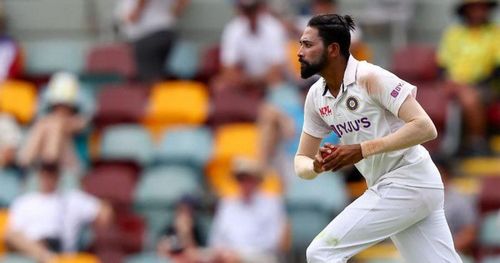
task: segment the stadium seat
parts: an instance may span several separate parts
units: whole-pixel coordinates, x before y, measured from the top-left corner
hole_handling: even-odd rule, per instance
[[[201,55],[201,59],[199,67],[199,70],[197,78],[207,83],[208,83],[211,78],[219,74],[221,68],[220,55],[220,48],[219,43],[208,47],[204,49]]]
[[[500,256],[490,256],[485,258],[480,262],[485,263],[500,263]]]
[[[260,137],[259,130],[256,124],[250,123],[234,123],[224,125],[217,128],[214,135],[214,159],[230,159],[236,156],[243,156],[253,158],[258,158]]]
[[[135,61],[130,46],[125,43],[110,43],[108,44],[98,45],[91,48],[87,56],[85,70],[89,73],[113,73],[121,75],[126,79],[132,79],[137,75]]]
[[[0,169],[0,207],[8,207],[11,203],[21,192],[21,188],[22,188],[20,179],[18,174],[13,171],[9,171],[4,169]]]
[[[354,257],[355,259],[364,262],[373,262],[380,263],[384,262],[393,263],[402,263],[404,262],[401,257],[399,252],[392,242],[391,240],[386,240],[362,251]]]
[[[460,142],[461,118],[459,109],[455,105],[450,97],[446,93],[442,85],[445,85],[441,82],[425,82],[418,85],[417,99],[433,121],[438,132],[438,138],[423,144],[431,153],[449,155],[455,153],[457,150]]]
[[[316,207],[319,210],[333,215],[337,214],[344,209],[347,204],[347,194],[345,189],[345,185],[343,177],[340,174],[331,172],[318,177],[314,180],[305,180],[295,177],[291,179],[287,187],[286,199],[288,206],[291,210],[309,207],[312,208]]]
[[[37,104],[37,96],[36,87],[32,84],[28,82],[20,81],[7,81],[0,83],[0,112],[5,112],[11,114],[16,118],[18,122],[25,125],[32,121],[35,115]]]
[[[8,253],[10,254],[5,254],[4,256],[0,256],[0,262],[3,263],[35,263],[37,262],[27,257],[18,254],[12,253]]]
[[[491,211],[495,211],[500,209],[500,191],[497,190],[500,189],[500,176],[488,176],[481,179],[481,186],[479,191],[478,202],[479,209],[482,214],[487,213]],[[498,161],[497,164],[498,166]]]
[[[298,61],[298,57],[297,55],[300,48],[300,43],[299,45],[298,41],[292,40],[294,41],[289,41],[288,46],[287,53],[288,57],[288,61],[290,69],[296,79],[300,79],[300,62]]]
[[[78,253],[76,254],[64,254],[60,255],[55,259],[53,263],[101,263],[101,262],[95,255],[83,253]]]
[[[305,253],[305,249],[310,243],[314,238],[317,235],[324,229],[333,218],[327,213],[313,209],[305,208],[301,209],[297,209],[289,212],[289,218],[291,223],[292,233],[292,248],[295,250],[303,250]]]
[[[164,132],[163,137],[156,150],[156,159],[162,163],[178,163],[191,165],[202,170],[212,155],[213,147],[213,140],[211,131],[205,127],[173,127],[175,128],[168,129]]]
[[[100,157],[105,160],[133,160],[143,165],[147,165],[152,161],[154,152],[153,143],[149,133],[140,125],[130,125],[124,124],[122,125],[110,126],[104,130],[100,150]]]
[[[468,158],[461,161],[460,168],[464,174],[472,176],[491,176],[500,175],[500,165],[498,165],[500,162],[500,157],[478,157]]]
[[[438,68],[435,49],[430,46],[422,44],[411,44],[396,51],[392,58],[392,72],[401,78],[411,83],[417,81],[417,82],[432,81],[438,77]],[[407,62],[411,61],[411,63]]]
[[[174,209],[170,208],[166,208],[162,209],[154,208],[151,209],[147,208],[140,208],[136,211],[145,219],[147,226],[147,239],[145,243],[145,249],[155,249],[159,239],[162,233],[166,228],[169,223],[172,222],[174,214]]]
[[[113,85],[108,85],[103,88],[98,95],[97,102],[97,112],[94,120],[94,124],[101,128],[108,125],[123,123],[138,123],[144,114],[147,100],[148,92],[147,87],[142,84],[115,84]]]
[[[207,119],[209,107],[209,100],[207,88],[203,83],[190,81],[170,81],[168,82],[161,82],[153,87],[151,92],[150,99],[147,106],[146,116],[144,118],[144,123],[154,135],[159,135],[163,129],[173,125],[199,125],[204,123]]]
[[[126,211],[130,209],[133,202],[133,193],[134,193],[138,177],[138,168],[134,167],[131,165],[116,163],[111,163],[107,164],[102,164],[95,167],[82,179],[82,188],[87,192],[102,199],[110,202],[117,211]]]
[[[239,122],[255,122],[257,118],[258,114],[259,105],[261,102],[260,98],[254,96],[250,96],[236,87],[228,87],[222,90],[214,90],[214,93],[212,97],[213,110],[211,111],[209,123],[214,126],[217,127],[221,125]]]
[[[125,263],[170,263],[171,261],[166,258],[157,256],[157,253],[149,253],[145,252],[147,253],[135,254],[130,256],[126,258]]]
[[[207,180],[210,186],[215,193],[220,196],[230,196],[235,194],[239,191],[236,182],[232,176],[231,171],[232,161],[234,157],[241,156],[256,159],[260,153],[259,146],[260,142],[259,135],[259,131],[256,125],[252,123],[235,123],[220,126],[216,129],[214,137],[214,152],[213,157],[207,167],[206,171]],[[282,190],[281,180],[277,174],[273,171],[268,171],[262,185],[263,190],[271,194],[281,194]]]
[[[499,220],[500,220],[499,216],[498,211],[494,211],[485,215],[482,221],[481,227],[480,229],[479,238],[481,246],[494,247],[500,248],[500,229]]]
[[[46,39],[31,41],[27,41],[23,42],[23,46],[26,52],[26,71],[30,74],[51,74],[58,71],[80,72],[83,70],[84,66],[85,55],[90,45],[91,41],[86,39],[80,40],[73,40],[62,38],[57,39],[51,38],[46,38]],[[66,1],[69,2],[78,2],[76,1]]]
[[[115,217],[116,221],[109,227],[105,229],[99,228],[94,228],[94,242],[92,247],[98,251],[97,254],[100,254],[99,251],[103,252],[104,251],[113,252],[114,249],[128,254],[137,253],[142,250],[145,239],[146,231],[144,219],[136,214],[128,213],[122,213]],[[102,262],[117,262],[115,261],[106,261],[101,258]]]
[[[103,87],[109,85],[125,83],[126,79],[122,76],[116,73],[82,73],[78,76],[82,87],[95,97],[99,94]]]
[[[126,257],[126,253],[119,248],[112,248],[104,247],[102,248],[97,248],[95,252],[96,256],[97,255],[101,262],[106,263],[123,263]]]
[[[176,42],[170,53],[165,66],[166,73],[170,76],[172,76],[178,79],[182,79],[186,80],[190,79],[194,79],[198,71],[198,67],[200,54],[198,46],[194,43],[189,41],[181,40]]]
[[[239,191],[238,185],[231,171],[232,169],[232,157],[227,159],[215,159],[210,162],[206,169],[206,173],[207,181],[211,189],[219,197],[238,195]],[[281,195],[283,192],[282,180],[275,170],[270,170],[265,172],[264,179],[261,186],[262,191],[268,194],[275,195]]]
[[[5,234],[7,226],[8,220],[8,210],[4,209],[5,210],[0,210],[0,235],[2,238]],[[0,239],[0,262],[2,262],[1,260],[1,256],[5,254],[7,250],[6,251],[6,247],[3,239],[4,238]]]
[[[200,194],[202,187],[200,184],[201,175],[195,172],[195,170],[185,166],[158,166],[145,171],[141,177],[135,192],[135,205],[137,209],[146,208],[172,208],[177,200],[185,194]]]

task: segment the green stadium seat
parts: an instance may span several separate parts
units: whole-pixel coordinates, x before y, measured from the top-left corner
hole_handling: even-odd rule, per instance
[[[317,235],[324,229],[333,218],[330,214],[314,209],[303,208],[301,209],[294,209],[289,212],[289,217],[291,222],[292,234],[292,249],[297,251],[297,250],[305,252],[305,250],[310,243],[314,238]]]
[[[144,165],[150,164],[153,158],[153,143],[149,133],[140,125],[118,125],[114,126],[111,126],[104,130],[104,132],[100,150],[101,158],[105,160],[132,160]]]
[[[135,254],[128,257],[126,259],[124,263],[170,263],[171,261],[165,258],[160,257],[155,253],[143,253],[139,254]]]
[[[21,193],[21,183],[18,174],[13,171],[5,170],[0,170],[0,207],[8,207],[13,200]]]
[[[200,51],[199,47],[194,43],[189,41],[182,40],[175,43],[166,62],[165,66],[165,70],[168,75],[181,79],[189,80],[194,78],[198,72],[199,63]]]
[[[63,70],[73,72],[78,72],[82,71],[86,52],[91,43],[87,41],[62,39],[58,39],[42,40],[34,42],[24,42],[23,46],[26,52],[26,72],[33,74],[45,74]]]
[[[62,175],[59,182],[58,187],[59,189],[64,191],[69,190],[80,189],[80,182],[82,175],[75,171],[63,171]],[[37,190],[39,182],[38,183],[38,178],[35,171],[32,171],[28,176],[24,188],[24,192],[32,192]]]
[[[482,260],[482,263],[500,263],[500,256],[489,256],[491,257],[487,257]]]
[[[495,247],[500,248],[500,219],[497,211],[486,214],[483,219],[479,235],[479,239],[481,246]]]
[[[143,173],[136,189],[135,196],[135,205],[137,209],[146,208],[158,208],[162,209],[167,208],[173,208],[177,200],[186,194],[199,194],[202,188],[199,182],[201,177],[195,170],[185,166],[161,166],[152,168]]]
[[[213,140],[211,131],[205,127],[200,128],[196,127],[189,127],[178,127],[167,129],[164,133],[161,141],[156,150],[156,159],[162,163],[176,163],[192,165],[196,168],[203,169],[203,168],[212,156],[213,148]]]
[[[307,207],[314,207],[327,213],[334,214],[339,213],[347,205],[347,197],[346,188],[343,179],[339,173],[325,173],[312,180],[305,180],[295,177],[289,182],[288,189],[285,197],[288,206],[290,210],[299,209]]]
[[[27,257],[22,256],[17,254],[10,253],[8,254],[3,255],[5,256],[0,256],[0,263],[35,263],[37,262]]]

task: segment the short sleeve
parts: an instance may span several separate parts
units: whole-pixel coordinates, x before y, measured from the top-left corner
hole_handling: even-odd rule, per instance
[[[239,58],[238,47],[238,33],[237,28],[234,23],[230,23],[224,30],[222,34],[221,45],[221,62],[223,66],[227,67],[232,66],[238,63]]]
[[[399,78],[395,75],[381,68],[377,68],[373,74],[374,78],[370,78],[368,85],[372,86],[370,96],[374,100],[387,110],[391,112],[394,116],[398,117],[398,113],[401,106],[408,96],[416,97],[417,90],[416,86],[412,85],[405,81]]]
[[[303,132],[304,132],[314,137],[319,138],[324,138],[328,136],[330,132],[329,126],[324,121],[320,116],[315,106],[314,99],[314,88],[312,87],[309,91],[306,97],[304,108],[304,117]]]
[[[12,204],[9,209],[9,213],[7,225],[8,229],[14,230],[17,231],[23,230],[29,222],[25,222],[26,217],[21,200],[17,200],[12,203]]]

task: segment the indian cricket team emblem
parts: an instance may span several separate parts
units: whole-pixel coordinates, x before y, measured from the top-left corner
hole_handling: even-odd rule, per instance
[[[349,97],[346,101],[346,105],[349,110],[354,111],[358,108],[359,104],[359,102],[357,98],[350,96],[352,97]]]

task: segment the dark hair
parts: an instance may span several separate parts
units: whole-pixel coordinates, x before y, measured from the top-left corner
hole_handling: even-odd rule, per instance
[[[337,14],[324,14],[315,16],[308,21],[308,26],[318,29],[318,33],[322,39],[325,47],[333,43],[338,43],[340,47],[340,51],[343,56],[347,58],[349,57],[349,51],[351,39],[350,31],[355,29],[355,25],[353,19],[349,15],[341,16]]]

